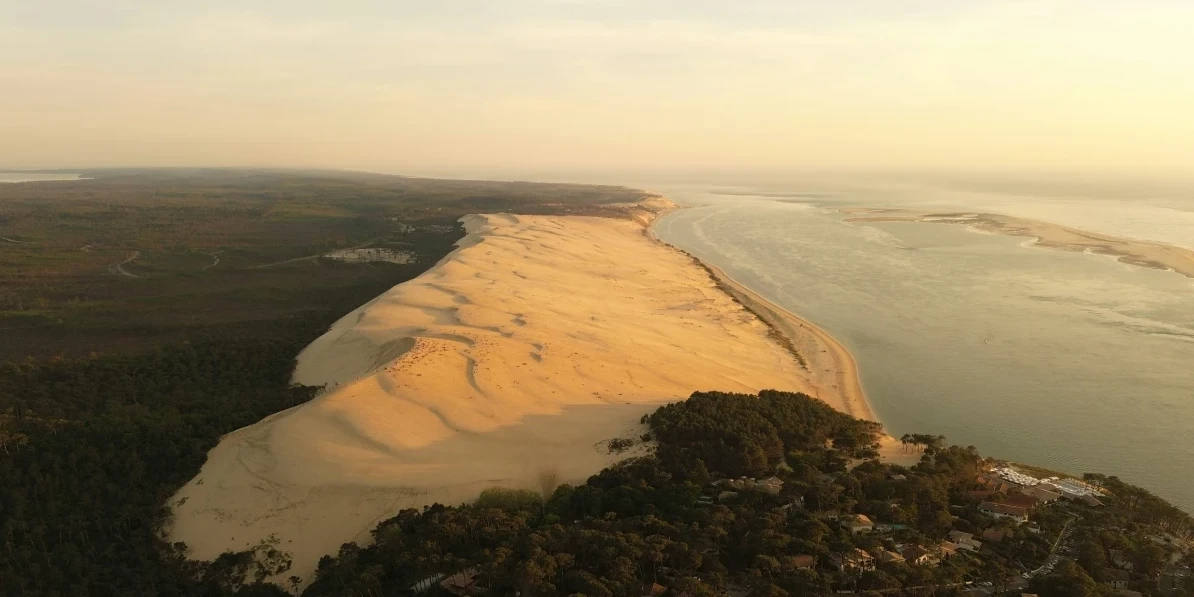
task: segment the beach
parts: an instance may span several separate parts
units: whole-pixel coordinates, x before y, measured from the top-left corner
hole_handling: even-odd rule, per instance
[[[879,422],[872,409],[864,391],[854,357],[842,343],[820,327],[764,298],[735,280],[720,268],[694,258],[719,284],[723,291],[727,292],[772,329],[774,336],[797,354],[808,376],[806,393],[827,403],[837,410],[859,419]],[[920,454],[909,450],[891,435],[883,435],[880,439],[879,454],[883,461],[910,466],[919,460]]]
[[[170,501],[174,516],[169,540],[186,542],[192,557],[207,559],[270,541],[291,555],[294,567],[285,573],[309,582],[319,558],[352,541],[367,543],[376,524],[405,508],[470,501],[488,486],[530,488],[547,492],[557,483],[579,483],[618,460],[645,452],[643,415],[697,391],[757,392],[762,389],[804,392],[854,416],[873,419],[848,352],[827,333],[769,303],[719,271],[654,238],[647,229],[655,217],[675,207],[659,197],[635,206],[626,219],[573,216],[476,215],[464,218],[467,234],[455,251],[430,270],[349,313],[299,355],[293,381],[327,388],[318,398],[225,436],[195,478]],[[637,440],[630,451],[611,453],[612,439]]]

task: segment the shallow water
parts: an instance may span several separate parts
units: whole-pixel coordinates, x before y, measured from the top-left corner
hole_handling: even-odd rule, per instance
[[[845,193],[795,198],[727,196],[686,188],[665,190],[675,201],[698,206],[671,214],[657,223],[658,236],[724,269],[742,283],[830,331],[854,353],[873,409],[892,433],[927,432],[944,434],[954,443],[976,445],[983,453],[1074,472],[1097,471],[1122,476],[1194,512],[1194,281],[1174,273],[1124,265],[1109,257],[1036,248],[1024,238],[975,233],[960,225],[921,223],[846,224],[837,206],[911,207],[924,205]],[[1084,204],[1067,197],[1071,211],[1043,202],[1004,200],[1005,212],[1051,220],[1148,238],[1149,216],[1123,219],[1104,200]],[[933,197],[934,206],[995,211],[990,204]],[[1158,240],[1194,238],[1180,223],[1158,227]]]

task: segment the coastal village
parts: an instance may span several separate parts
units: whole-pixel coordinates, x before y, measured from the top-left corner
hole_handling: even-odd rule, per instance
[[[968,530],[950,530],[946,538],[933,542],[904,541],[901,537],[910,527],[903,523],[879,522],[864,514],[825,510],[812,515],[870,547],[855,547],[830,554],[827,559],[808,554],[796,556],[791,564],[797,569],[810,570],[823,566],[842,574],[845,579],[855,581],[855,587],[837,589],[838,594],[867,593],[857,589],[857,580],[863,575],[892,565],[937,567],[949,565],[957,559],[982,560],[985,556],[1014,550],[1015,536],[1044,540],[1051,547],[1045,560],[1034,567],[1019,559],[1019,574],[968,578],[959,582],[921,589],[949,590],[957,594],[983,597],[1004,594],[1037,597],[1024,591],[1033,577],[1053,573],[1060,560],[1074,554],[1071,525],[1104,505],[1104,499],[1115,500],[1108,490],[1076,478],[1055,476],[1037,478],[1006,464],[991,467],[975,479],[976,488],[963,495],[985,516],[980,529],[957,517]],[[1188,594],[1183,590],[1194,586],[1189,559],[1194,550],[1194,540],[1159,531],[1147,538],[1166,552],[1165,566],[1158,573],[1144,574],[1137,570],[1134,559],[1123,550],[1109,549],[1105,555],[1112,566],[1104,573],[1100,584],[1122,597],[1149,595],[1174,596]],[[763,479],[745,478],[716,480],[699,502],[708,505],[741,499],[743,492],[760,492],[777,497],[783,493],[784,481],[774,476]],[[1046,513],[1068,517],[1059,532],[1051,532],[1035,519]],[[804,499],[794,499],[781,508],[805,508]],[[907,474],[892,474],[890,481],[907,481]],[[1126,529],[1117,527],[1108,529],[1122,534]],[[966,502],[956,505],[957,510],[966,507]]]
[[[775,564],[800,574],[831,574],[834,594],[893,595],[960,595],[979,597],[1002,595],[1038,597],[1028,591],[1033,578],[1051,575],[1064,559],[1084,558],[1075,542],[1075,528],[1142,536],[1164,556],[1159,568],[1126,549],[1106,549],[1107,568],[1100,573],[1095,594],[1120,597],[1185,596],[1194,588],[1190,565],[1194,542],[1157,528],[1107,526],[1115,517],[1103,518],[1107,504],[1117,503],[1113,492],[1092,482],[1062,476],[1035,477],[1003,462],[974,477],[974,487],[956,496],[952,527],[942,538],[928,541],[909,524],[836,508],[818,508],[790,492],[781,476],[722,478],[707,483],[694,504],[702,508],[780,503],[777,510],[788,514],[790,523],[810,518],[824,524],[827,532],[847,540],[829,543],[840,547],[829,554],[798,554]],[[424,579],[408,587],[412,593],[479,597],[489,593],[477,568],[469,568],[450,574],[442,573]],[[944,576],[955,580],[924,585],[884,588],[868,587],[868,579],[890,577],[886,572],[909,567],[942,572],[952,568],[965,573]],[[680,580],[669,567],[659,567],[652,581],[642,585],[641,597],[698,597],[695,593],[674,588]],[[748,597],[754,594],[747,579],[729,583],[720,597]],[[888,474],[887,483],[908,482],[913,472]],[[994,560],[1014,561],[1015,569],[1001,568]],[[781,462],[779,475],[792,472],[792,468]],[[898,512],[899,501],[889,500],[890,512]],[[833,481],[830,475],[821,474],[823,482]],[[967,516],[967,510],[979,512],[978,517]],[[707,549],[704,554],[717,555],[717,549]]]

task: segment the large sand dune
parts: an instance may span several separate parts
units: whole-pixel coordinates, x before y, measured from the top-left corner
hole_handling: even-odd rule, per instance
[[[374,525],[402,508],[469,500],[489,486],[535,487],[543,473],[576,483],[618,459],[604,445],[611,438],[636,437],[644,431],[638,419],[661,403],[682,399],[695,390],[755,391],[767,388],[813,392],[841,408],[833,388],[819,388],[787,350],[772,339],[766,325],[727,294],[691,258],[649,237],[640,221],[579,217],[487,215],[466,218],[469,234],[456,252],[419,278],[396,287],[341,319],[300,355],[294,381],[330,387],[320,398],[228,435],[211,452],[202,472],[173,499],[175,518],[170,540],[187,542],[194,557],[211,558],[228,549],[246,549],[274,534],[294,558],[294,573],[309,581],[319,557],[337,551],[342,542],[366,540]]]

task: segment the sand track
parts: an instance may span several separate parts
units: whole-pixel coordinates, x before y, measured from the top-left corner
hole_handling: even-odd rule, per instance
[[[600,449],[609,439],[641,435],[640,417],[663,403],[685,398],[695,390],[755,391],[770,388],[814,393],[800,364],[768,335],[768,327],[717,287],[709,274],[685,255],[643,234],[645,215],[635,221],[580,217],[502,215],[466,217],[467,235],[454,253],[418,278],[394,288],[341,319],[299,355],[294,381],[330,388],[315,400],[228,435],[211,452],[200,474],[171,500],[175,515],[170,540],[187,542],[193,557],[212,558],[225,550],[248,548],[275,533],[295,560],[291,573],[309,581],[319,557],[337,551],[343,541],[365,541],[377,522],[406,507],[465,501],[493,485],[535,487],[539,473],[552,470],[564,482],[579,482],[621,457]]]

